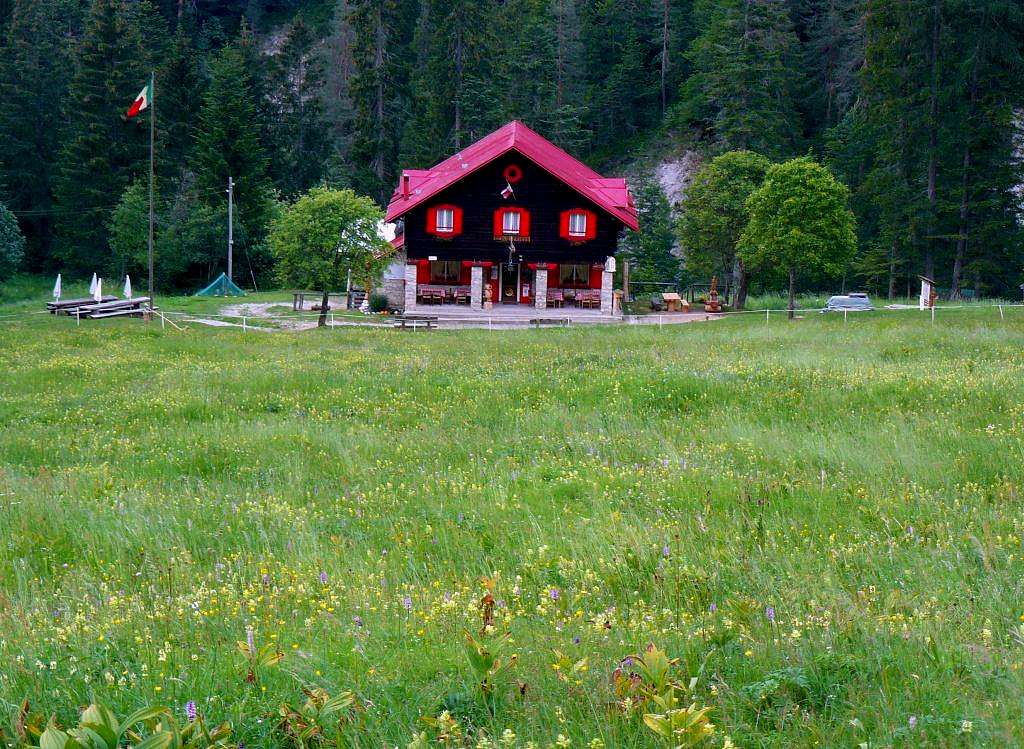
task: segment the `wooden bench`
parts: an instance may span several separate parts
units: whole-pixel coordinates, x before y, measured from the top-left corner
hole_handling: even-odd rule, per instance
[[[91,297],[64,300],[49,302],[45,305],[51,314],[74,314],[74,310],[80,307],[116,301],[117,297],[110,295],[104,295],[98,303]]]
[[[534,318],[529,321],[529,324],[538,328],[542,326],[567,326],[571,323],[569,318]]]
[[[434,316],[409,314],[410,315],[400,315],[395,318],[394,328],[416,330],[420,329],[431,330],[437,328],[438,324],[438,317]]]

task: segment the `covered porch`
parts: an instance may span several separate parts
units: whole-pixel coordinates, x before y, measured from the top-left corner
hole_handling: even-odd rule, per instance
[[[464,260],[438,260],[434,258],[408,259],[405,270],[404,307],[406,312],[428,311],[432,314],[459,317],[504,316],[515,319],[574,317],[588,319],[620,315],[613,292],[614,258],[609,258],[605,263],[581,262],[507,262]]]

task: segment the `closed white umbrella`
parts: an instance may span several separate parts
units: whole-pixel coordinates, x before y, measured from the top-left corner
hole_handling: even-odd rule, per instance
[[[56,281],[53,290],[53,296],[56,301],[59,301],[61,296],[62,290],[62,283],[61,274],[57,274]]]
[[[96,291],[97,281],[98,281],[96,273],[93,273],[89,288],[89,295],[95,295]]]
[[[102,280],[100,277],[96,282],[94,291],[93,296],[94,301],[98,303],[102,301]]]
[[[126,275],[123,293],[125,298],[130,300],[132,297],[132,288],[130,278],[130,276]]]

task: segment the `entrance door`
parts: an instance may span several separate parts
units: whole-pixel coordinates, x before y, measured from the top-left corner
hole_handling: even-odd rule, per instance
[[[508,264],[502,264],[501,269],[501,291],[500,300],[502,303],[515,304],[519,302],[519,265],[515,264],[510,267]]]

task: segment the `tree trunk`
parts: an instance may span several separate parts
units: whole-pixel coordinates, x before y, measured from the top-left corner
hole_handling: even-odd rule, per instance
[[[318,320],[318,327],[324,327],[326,326],[328,310],[328,292],[325,288],[322,294],[322,297],[320,309],[320,314]]]
[[[788,319],[793,320],[795,317],[795,292],[796,274],[795,269],[791,268],[789,272],[789,280]]]
[[[931,83],[929,101],[928,147],[927,183],[928,219],[928,233],[924,263],[924,275],[934,279],[935,245],[934,234],[936,230],[935,224],[937,209],[938,113],[938,90],[940,82],[939,63],[939,46],[941,29],[940,12],[940,3],[936,0],[933,6],[933,17],[930,59],[931,67]]]
[[[888,297],[889,300],[894,300],[896,293],[896,242],[894,238],[890,247],[889,264]]]
[[[971,148],[971,136],[978,92],[979,58],[981,53],[979,44],[975,49],[975,55],[970,82],[970,93],[965,132],[965,139],[962,166],[961,191],[961,202],[959,212],[959,228],[951,284],[951,298],[955,300],[961,298],[961,285],[963,268],[968,242],[970,206],[970,175],[972,159]]]
[[[748,291],[748,276],[746,268],[741,259],[737,258],[734,268],[734,283],[736,288],[733,308],[738,311],[744,309]]]

